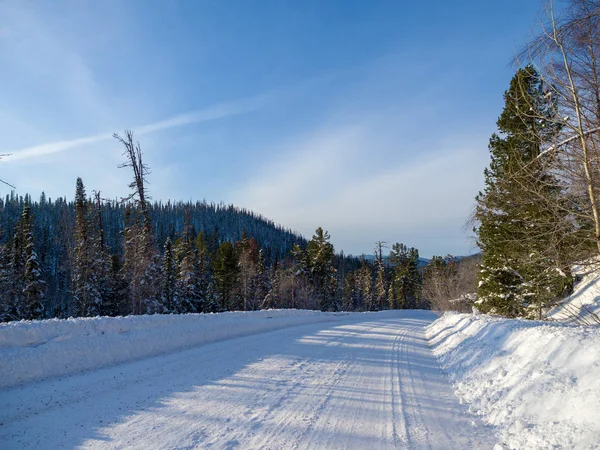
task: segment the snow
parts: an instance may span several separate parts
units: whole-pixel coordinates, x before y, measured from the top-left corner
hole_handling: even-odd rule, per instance
[[[600,327],[568,323],[502,319],[485,315],[448,313],[440,318],[428,311],[392,311],[376,313],[327,313],[292,310],[273,310],[243,313],[168,315],[12,322],[0,325],[0,440],[3,449],[52,448],[400,448],[591,449],[600,445]],[[568,302],[594,303],[600,291],[598,276],[586,273]]]
[[[483,424],[464,404],[460,404],[425,338],[425,330],[438,316],[428,311],[398,311],[336,315],[307,312],[272,311],[249,314],[242,313],[200,316],[159,316],[131,318],[18,323],[2,329],[3,342],[15,358],[34,349],[46,349],[56,357],[67,357],[72,375],[33,381],[11,376],[12,370],[23,371],[11,361],[1,375],[27,384],[0,390],[0,441],[3,449],[54,448],[210,448],[227,449],[278,448],[378,448],[450,449],[493,448],[496,441],[493,427]],[[81,349],[90,344],[92,352],[116,353],[121,365],[102,359],[75,365],[77,358],[88,357],[82,353],[72,359],[66,352]],[[56,372],[59,362],[51,363],[41,350],[35,354]],[[208,334],[221,333],[219,342],[206,343]],[[145,342],[148,355],[161,351],[160,355],[139,359]],[[107,367],[73,374],[73,370],[96,368],[99,363]],[[41,371],[34,378],[41,378],[45,372]]]
[[[155,315],[117,317],[98,317],[61,320],[61,319],[0,323],[0,380],[0,387],[4,388],[44,378],[81,372],[206,343],[302,324],[335,320],[341,315],[304,310],[263,310],[252,312],[232,312],[217,314]]]
[[[600,442],[600,327],[588,327],[566,324],[504,319],[481,315],[447,313],[427,328],[427,336],[436,356],[454,384],[456,394],[488,424],[497,428],[503,448],[517,449],[574,448],[578,449],[599,448]]]
[[[587,264],[574,267],[573,273],[581,279],[574,287],[573,293],[558,306],[548,313],[547,317],[552,320],[567,322],[574,322],[591,325],[596,324],[600,324],[600,273],[597,260],[592,260]]]

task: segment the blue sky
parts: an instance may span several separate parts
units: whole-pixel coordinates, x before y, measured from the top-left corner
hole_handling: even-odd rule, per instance
[[[502,94],[514,72],[508,62],[536,25],[541,2],[534,0],[468,1],[241,1],[4,1],[0,2],[0,153],[12,153],[0,163],[0,176],[17,186],[18,192],[73,197],[76,176],[81,176],[89,192],[100,189],[104,197],[125,197],[130,174],[116,166],[122,161],[121,150],[110,134],[134,128],[151,169],[149,190],[154,199],[203,199],[245,206],[309,237],[318,225],[329,230],[336,249],[354,254],[371,253],[375,241],[402,242],[420,249],[421,254],[467,254],[477,250],[465,224],[483,180],[483,169],[488,161],[487,142],[503,105]]]

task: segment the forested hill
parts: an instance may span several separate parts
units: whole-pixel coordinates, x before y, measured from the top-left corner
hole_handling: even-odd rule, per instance
[[[421,297],[421,275],[418,265],[418,250],[399,243],[393,244],[388,263],[384,264],[382,242],[378,242],[375,261],[336,255],[328,233],[319,226],[310,241],[252,212],[231,206],[197,203],[149,203],[145,198],[144,178],[136,178],[134,194],[125,201],[103,200],[98,193],[92,199],[87,195],[82,180],[77,178],[74,202],[59,198],[53,201],[42,195],[38,201],[12,194],[0,201],[0,321],[62,317],[167,313],[211,312],[271,308],[290,308],[336,310],[371,310],[424,307],[425,303]],[[139,165],[135,177],[144,172]]]
[[[155,239],[157,246],[162,247],[168,237],[174,242],[182,234],[187,226],[194,237],[201,231],[204,235],[209,249],[215,251],[219,244],[226,241],[233,243],[240,240],[244,231],[258,243],[264,254],[265,260],[269,263],[289,256],[294,244],[306,246],[306,240],[297,233],[285,228],[262,216],[251,211],[231,205],[208,203],[206,201],[169,203],[155,202],[150,206]],[[30,203],[34,220],[33,229],[36,242],[42,261],[48,257],[60,261],[60,256],[72,242],[72,235],[75,218],[74,202],[59,198],[52,200],[43,194],[38,201],[33,201],[29,195],[19,196],[13,193],[0,200],[0,242],[5,244],[11,240],[25,203]],[[116,200],[101,200],[100,205],[106,242],[112,253],[121,255],[123,251],[123,230],[125,226],[125,204]]]

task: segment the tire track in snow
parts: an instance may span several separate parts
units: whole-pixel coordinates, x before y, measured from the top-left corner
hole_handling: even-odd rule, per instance
[[[409,436],[406,414],[403,407],[402,394],[400,387],[401,381],[399,368],[400,342],[406,338],[409,330],[406,330],[397,334],[392,345],[390,362],[391,382],[390,390],[392,409],[392,424],[394,443],[395,449],[408,448]],[[399,434],[400,430],[402,434]]]
[[[30,385],[0,394],[0,405],[21,405],[6,415],[8,421],[0,425],[0,439],[5,449],[38,448],[43,441],[45,448],[162,448],[265,449],[316,448],[321,449],[378,448],[441,449],[494,448],[489,428],[473,429],[474,417],[458,402],[424,339],[422,328],[435,317],[427,312],[401,311],[351,315],[343,322],[314,324],[245,337],[79,375]],[[47,405],[57,395],[60,403]]]
[[[413,446],[417,444],[421,448],[431,449],[428,439],[429,432],[422,415],[418,396],[416,391],[415,384],[417,380],[413,377],[420,377],[420,373],[414,373],[409,355],[409,337],[414,337],[418,332],[417,327],[410,327],[401,335],[400,344],[398,350],[397,369],[399,381],[399,388],[401,401],[405,424],[407,439]]]
[[[274,448],[268,446],[274,442],[283,441],[279,438],[290,431],[286,429],[298,416],[302,414],[302,421],[308,423],[308,427],[303,431],[296,432],[294,436],[297,442],[303,442],[305,436],[309,434],[320,413],[324,409],[330,398],[332,392],[347,370],[348,362],[344,360],[338,364],[330,375],[324,380],[322,376],[326,373],[322,364],[312,362],[307,359],[298,365],[300,369],[308,368],[309,373],[299,374],[301,381],[295,383],[296,390],[292,398],[285,398],[291,402],[308,398],[325,398],[317,404],[305,401],[294,403],[278,422],[268,429],[262,430],[262,435],[249,445],[249,448]],[[339,333],[323,346],[321,353],[325,353],[331,347],[339,347],[345,336]],[[314,389],[312,385],[315,380],[325,392],[312,392],[306,395],[306,391]],[[266,422],[276,416],[277,411],[271,408],[269,412],[262,420]],[[321,377],[315,378],[305,376],[320,373]]]

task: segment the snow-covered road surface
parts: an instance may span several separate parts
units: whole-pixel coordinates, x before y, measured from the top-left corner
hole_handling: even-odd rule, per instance
[[[41,448],[213,448],[242,449],[331,448],[384,449],[388,448],[467,449],[490,449],[495,445],[494,431],[483,424],[458,401],[447,378],[443,375],[425,339],[424,328],[437,317],[432,313],[421,311],[403,311],[377,314],[352,314],[337,321],[297,326],[229,340],[62,378],[51,379],[5,390],[0,393],[0,447],[4,449]]]

